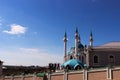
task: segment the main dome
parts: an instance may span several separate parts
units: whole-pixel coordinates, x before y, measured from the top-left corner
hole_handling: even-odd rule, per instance
[[[84,62],[83,64],[80,60],[74,59],[70,59],[72,60],[69,60],[61,65],[63,66],[61,67],[65,68],[69,67],[71,70],[76,69],[79,67],[82,68],[84,67]]]

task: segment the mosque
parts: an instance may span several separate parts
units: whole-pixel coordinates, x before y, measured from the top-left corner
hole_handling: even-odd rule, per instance
[[[87,68],[101,67],[112,66],[116,66],[120,65],[120,42],[110,42],[106,44],[101,45],[96,47],[93,46],[93,37],[92,32],[90,33],[89,42],[91,44],[87,45],[83,45],[81,42],[78,30],[76,27],[75,36],[75,47],[71,47],[70,51],[67,54],[67,40],[68,42],[66,31],[65,33],[63,41],[64,41],[64,63],[62,64],[62,68],[72,70],[76,70],[81,69],[86,67]]]

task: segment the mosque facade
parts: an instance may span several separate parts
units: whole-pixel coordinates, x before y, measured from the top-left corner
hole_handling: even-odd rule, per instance
[[[79,33],[77,28],[76,27],[75,36],[75,45],[73,48],[72,46],[70,50],[67,54],[67,40],[68,42],[66,31],[65,33],[63,41],[64,41],[64,63],[62,64],[62,68],[66,69],[77,70],[75,69],[80,69],[85,67],[89,68],[100,67],[115,66],[120,65],[120,42],[109,42],[109,43],[98,46],[97,47],[93,46],[93,36],[91,31],[89,39],[89,45],[83,45],[81,42]]]

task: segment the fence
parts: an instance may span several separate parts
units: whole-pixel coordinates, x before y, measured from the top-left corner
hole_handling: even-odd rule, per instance
[[[0,80],[45,80],[45,78],[43,77],[37,77],[37,76],[33,74],[34,75],[24,75],[12,76],[14,75],[10,76],[1,76]]]
[[[12,76],[14,75],[10,76],[2,76],[0,79],[1,80],[120,80],[120,67],[108,68],[109,67],[105,68],[91,69],[86,70],[88,69],[86,69],[75,71],[65,71],[52,73],[48,74],[47,78],[46,76],[44,77],[39,77],[34,74],[30,75],[26,75]]]
[[[53,73],[49,75],[48,79],[51,80],[120,80],[120,67],[109,68],[107,68],[109,67],[105,68],[91,69],[87,69],[89,70],[85,69],[77,71],[72,71],[57,73]]]

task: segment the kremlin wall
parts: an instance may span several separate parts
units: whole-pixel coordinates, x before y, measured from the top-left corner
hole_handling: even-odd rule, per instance
[[[57,73],[53,73],[49,75],[49,80],[120,80],[120,67],[116,67],[112,68],[106,68],[92,69],[87,69],[89,70],[85,69],[77,71],[72,71]]]
[[[32,75],[27,75],[11,76],[1,76],[0,80],[120,80],[120,67],[113,67],[111,68],[107,67],[105,68],[87,69],[77,70],[73,71],[69,71],[53,72],[48,74],[48,73],[44,76],[38,76],[34,74]]]

